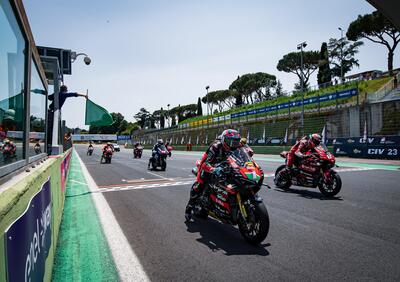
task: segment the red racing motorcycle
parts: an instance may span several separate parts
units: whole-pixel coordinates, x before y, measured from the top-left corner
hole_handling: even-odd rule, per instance
[[[314,188],[318,187],[322,194],[328,197],[332,197],[338,194],[341,190],[342,182],[340,177],[335,170],[331,169],[335,166],[335,156],[331,153],[327,151],[326,147],[321,145],[314,148],[312,152],[308,152],[307,157],[298,161],[295,168],[290,171],[286,168],[286,165],[279,166],[276,171],[274,180],[276,187],[283,189],[289,189],[291,185],[295,185],[305,187]],[[280,157],[287,159],[287,150],[280,153]]]
[[[253,244],[257,244],[263,241],[268,235],[270,222],[268,213],[261,197],[257,194],[263,184],[264,174],[262,170],[256,162],[249,156],[247,150],[240,148],[228,154],[227,160],[221,163],[216,167],[221,168],[222,172],[221,176],[207,184],[201,196],[198,198],[194,208],[194,216],[202,218],[206,218],[210,216],[222,222],[234,225],[238,225],[240,232],[246,241]],[[201,162],[197,161],[197,168],[193,168],[192,173],[196,176]],[[196,181],[193,185],[199,185]]]
[[[104,163],[108,163],[110,164],[111,162],[112,157],[113,153],[113,151],[111,147],[107,147],[103,152],[101,157],[100,164],[101,162],[102,164],[104,159]]]

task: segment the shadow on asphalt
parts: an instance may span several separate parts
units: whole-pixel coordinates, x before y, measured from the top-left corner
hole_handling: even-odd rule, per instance
[[[308,199],[330,200],[333,201],[342,201],[344,200],[340,197],[328,197],[324,196],[321,192],[317,191],[313,191],[301,189],[295,189],[289,188],[291,189],[285,189],[275,188],[274,191],[280,192],[282,193],[295,194],[301,197]]]
[[[203,219],[194,218],[194,223],[193,221],[185,223],[187,227],[187,231],[191,233],[198,233],[202,237],[195,240],[203,244],[210,248],[214,253],[221,250],[224,251],[226,256],[237,255],[255,255],[266,256],[270,254],[266,248],[270,246],[270,243],[264,243],[257,245],[252,245],[246,242],[240,234],[239,230],[228,224],[223,224],[218,221],[211,218]]]

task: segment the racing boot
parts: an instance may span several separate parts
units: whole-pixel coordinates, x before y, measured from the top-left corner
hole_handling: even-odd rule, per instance
[[[192,217],[195,204],[196,204],[196,200],[197,200],[201,193],[200,185],[197,186],[197,191],[192,187],[191,191],[190,192],[190,197],[187,205],[185,211],[185,217],[186,221],[190,221]]]

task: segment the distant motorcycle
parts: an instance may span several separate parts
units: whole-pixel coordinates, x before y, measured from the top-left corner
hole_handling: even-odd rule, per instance
[[[110,163],[111,163],[111,159],[112,159],[113,152],[112,148],[108,147],[103,151],[103,152],[100,162],[100,164],[101,162],[102,164],[104,159],[104,163]]]
[[[5,145],[4,147],[3,145],[2,152],[4,161],[10,161],[15,158],[16,158],[15,148],[13,146],[9,145]]]
[[[318,187],[322,194],[328,197],[332,197],[336,195],[340,192],[342,185],[341,177],[332,169],[335,165],[335,156],[327,151],[326,147],[320,145],[313,149],[313,152],[309,152],[305,159],[300,160],[296,168],[289,171],[284,164],[277,168],[274,180],[276,187],[283,189],[289,189],[291,185],[294,185],[312,188]],[[286,159],[288,152],[284,151],[280,153],[281,157]]]
[[[264,173],[257,163],[249,156],[248,151],[244,148],[239,148],[228,155],[227,160],[216,166],[222,170],[222,175],[217,179],[207,185],[202,194],[196,201],[194,211],[194,215],[201,218],[205,218],[211,216],[222,222],[234,225],[238,225],[240,232],[246,241],[252,244],[257,244],[263,241],[268,235],[270,222],[267,209],[261,197],[257,194],[263,185]],[[197,161],[197,168],[193,168],[192,173],[197,177],[200,161]],[[193,186],[200,185],[196,181]]]
[[[134,148],[133,153],[134,158],[141,158],[142,156],[143,151],[143,147],[142,146],[138,146]]]
[[[93,146],[90,146],[89,148],[88,146],[87,155],[91,156],[94,150]]]
[[[154,152],[154,156],[150,160],[152,167],[153,170],[157,170],[158,167],[160,167],[162,171],[165,171],[167,165],[166,160],[168,153],[167,148],[166,150],[165,146],[161,146],[157,148],[158,149]]]

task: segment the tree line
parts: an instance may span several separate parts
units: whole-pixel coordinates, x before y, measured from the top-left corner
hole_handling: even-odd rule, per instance
[[[285,54],[277,63],[276,70],[297,75],[298,81],[294,86],[294,91],[303,91],[308,89],[311,75],[318,70],[317,76],[318,86],[325,87],[331,85],[333,81],[343,80],[344,76],[354,68],[359,66],[359,61],[356,57],[360,47],[364,44],[360,39],[364,39],[385,46],[388,52],[387,63],[389,74],[392,76],[394,52],[400,40],[400,33],[386,17],[376,10],[372,14],[360,15],[347,27],[346,36],[339,38],[331,38],[326,42],[322,42],[320,50],[304,50]],[[275,75],[263,72],[242,74],[229,84],[229,88],[209,92],[204,96],[198,98],[197,104],[179,105],[168,110],[162,108],[151,113],[143,107],[134,116],[136,123],[129,123],[121,120],[117,125],[113,125],[102,130],[107,132],[115,130],[121,132],[138,128],[162,128],[176,125],[180,122],[191,117],[203,115],[202,103],[206,104],[207,114],[215,114],[231,108],[274,99],[288,95]],[[120,119],[119,113],[113,113]]]

